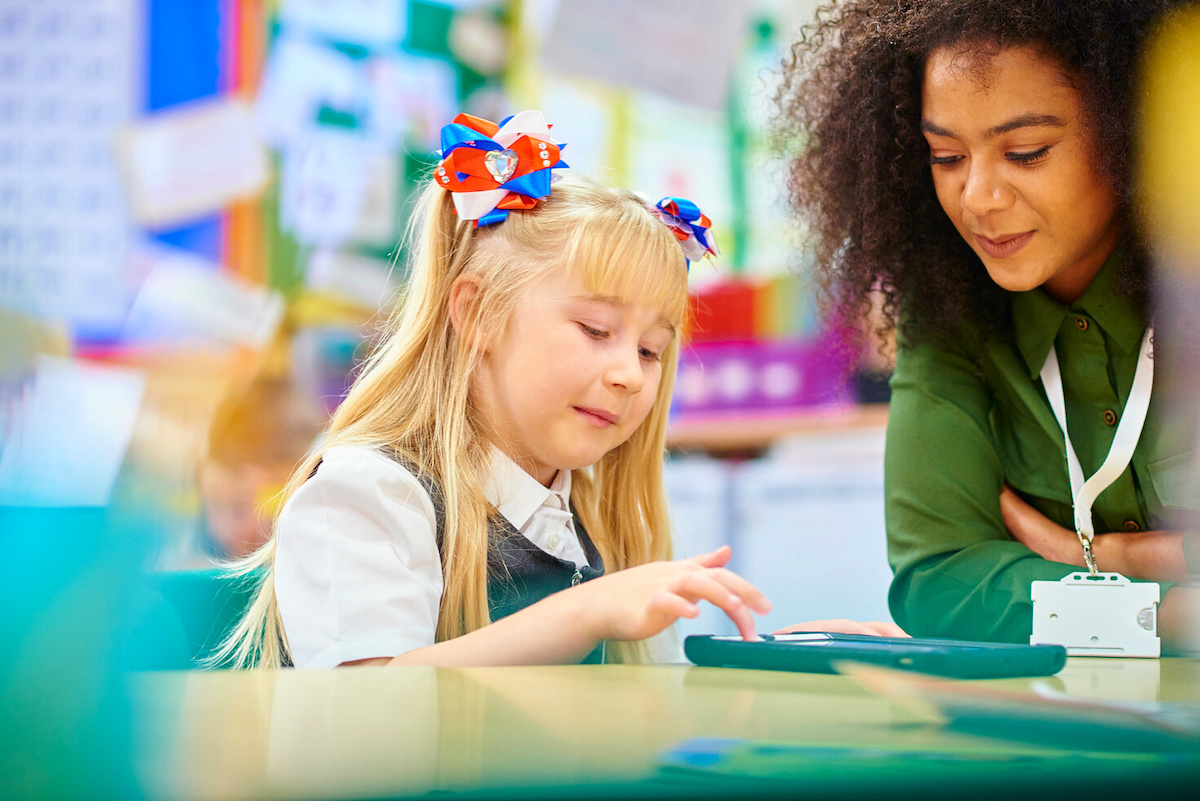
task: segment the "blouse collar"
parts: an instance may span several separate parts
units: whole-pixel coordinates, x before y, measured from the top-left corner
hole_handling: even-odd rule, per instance
[[[571,470],[559,470],[549,488],[542,485],[501,450],[492,446],[492,471],[483,489],[486,498],[517,530],[521,530],[540,507],[549,506],[565,511],[570,509]]]
[[[1038,377],[1065,317],[1085,315],[1098,325],[1122,353],[1135,352],[1140,346],[1145,327],[1144,313],[1130,296],[1116,291],[1116,277],[1125,252],[1124,247],[1118,247],[1108,258],[1080,298],[1071,304],[1061,304],[1041,288],[1013,294],[1012,303],[1015,342],[1025,361],[1031,377]]]

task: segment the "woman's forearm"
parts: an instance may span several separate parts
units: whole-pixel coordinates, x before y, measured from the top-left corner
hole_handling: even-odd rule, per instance
[[[1158,617],[1158,632],[1162,640],[1162,647],[1164,655],[1196,654],[1200,652],[1200,587],[1190,586],[1175,586],[1168,590],[1160,603]]]
[[[1182,531],[1148,531],[1144,532],[1119,532],[1095,536],[1094,546],[1097,563],[1102,571],[1118,572],[1129,577],[1147,580],[1179,582],[1187,581],[1191,576],[1184,554]]]

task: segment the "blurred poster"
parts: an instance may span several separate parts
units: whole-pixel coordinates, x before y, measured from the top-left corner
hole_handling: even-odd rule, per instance
[[[402,53],[376,55],[366,61],[364,68],[370,91],[370,109],[367,135],[380,146],[391,147],[404,142],[411,148],[431,153],[440,147],[440,129],[458,113],[456,100],[457,78],[453,65],[441,60]]]
[[[623,120],[614,109],[613,92],[582,82],[546,74],[539,104],[553,128],[554,137],[567,145],[563,155],[572,171],[649,192],[650,188],[634,182],[625,174],[619,157],[615,154],[628,130],[620,126]]]
[[[124,258],[129,227],[111,145],[115,131],[133,115],[139,101],[138,80],[142,4],[123,0],[5,0],[0,3],[0,305],[45,318],[71,321],[78,330],[106,333],[119,324],[129,300]]]
[[[145,388],[145,377],[140,370],[41,356],[32,382],[8,413],[10,430],[0,453],[0,506],[65,507],[94,507],[107,506],[134,429]]]
[[[685,197],[695,202],[714,223],[713,232],[722,248],[727,247],[727,227],[734,216],[733,200],[734,196],[730,182],[729,155],[729,132],[722,115],[647,94],[638,94],[634,100],[633,123],[629,132],[630,142],[629,153],[630,171],[637,188],[655,200],[667,195]],[[709,270],[692,270],[694,280],[713,278],[717,275]]]
[[[406,32],[408,0],[283,0],[278,16],[282,23],[296,31],[300,31],[336,42],[356,44],[383,49],[398,47]]]
[[[118,141],[118,153],[131,210],[136,221],[149,228],[161,228],[188,221],[219,210],[234,201],[254,196],[264,188],[269,178],[268,156],[258,137],[253,112],[248,103],[238,99],[221,99],[194,103],[150,116],[123,131]]]
[[[359,216],[367,200],[373,174],[380,170],[388,171],[389,158],[367,147],[361,137],[350,133],[330,129],[313,134],[305,144],[292,147],[284,153],[281,180],[280,227],[294,236],[300,244],[334,247],[344,244],[350,239],[360,224]]]
[[[273,45],[260,87],[257,102],[257,116],[261,135],[268,144],[277,149],[284,149],[303,140],[316,128],[322,109],[334,110],[345,118],[354,118],[357,126],[365,116],[370,102],[370,88],[360,62],[340,51],[285,32],[280,34]]]
[[[334,250],[315,249],[309,259],[305,271],[306,286],[310,289],[373,312],[385,308],[398,289],[398,281],[388,261]]]
[[[747,0],[613,0],[599,4],[590,0],[561,0],[555,20],[542,52],[547,66],[555,70],[652,92],[689,104],[719,111],[724,106],[737,53],[742,41],[752,3]]]
[[[135,256],[139,271],[145,273],[146,277],[131,307],[123,334],[124,340],[131,343],[200,343],[210,346],[264,348],[274,336],[283,316],[283,301],[278,292],[242,281],[220,270],[219,265],[185,251],[147,244],[137,250]]]

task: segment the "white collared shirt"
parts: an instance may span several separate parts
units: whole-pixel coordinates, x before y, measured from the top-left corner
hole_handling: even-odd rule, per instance
[[[299,668],[328,668],[346,662],[375,657],[390,657],[434,643],[443,581],[436,537],[436,513],[428,493],[404,466],[369,446],[338,446],[326,452],[319,470],[294,493],[279,515],[274,571],[276,596],[294,663]],[[570,512],[571,475],[562,470],[548,489],[495,448],[492,474],[483,488],[485,496],[517,530],[545,552],[580,566],[587,564]],[[668,660],[678,659],[678,636],[670,626],[665,643],[652,645],[652,653]]]
[[[499,449],[493,448],[492,472],[483,487],[485,497],[520,533],[545,552],[581,567],[589,564],[574,526],[573,516],[570,510],[571,472],[559,470],[549,489],[543,486]]]

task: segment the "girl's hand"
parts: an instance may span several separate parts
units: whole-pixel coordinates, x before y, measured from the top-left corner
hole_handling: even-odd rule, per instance
[[[796,632],[815,632],[838,633],[891,637],[911,637],[907,633],[894,623],[877,621],[867,621],[863,622],[845,619],[827,619],[797,624],[778,630],[774,634],[786,634]]]
[[[1097,534],[1093,540],[1093,549],[1100,571],[1121,573],[1127,577],[1155,581],[1188,581],[1192,576],[1183,553],[1183,534],[1178,531],[1144,531]],[[1006,485],[1000,493],[1000,507],[1005,524],[1012,536],[1043,558],[1078,567],[1085,567],[1082,549],[1076,533],[1051,521],[1023,500]]]
[[[732,619],[745,640],[757,639],[757,633],[752,612],[765,615],[770,609],[770,603],[763,594],[743,578],[724,568],[731,556],[731,548],[724,546],[716,551],[688,559],[650,563],[618,571],[582,584],[574,590],[581,605],[582,613],[595,621],[594,632],[597,640],[641,640],[659,633],[681,617],[694,618],[699,614],[698,604],[702,599],[718,606]]]

